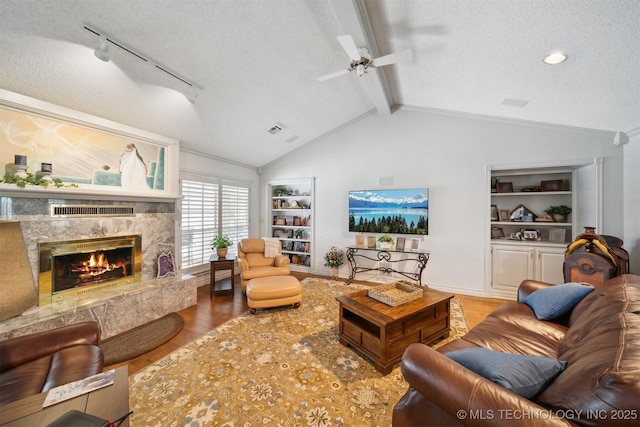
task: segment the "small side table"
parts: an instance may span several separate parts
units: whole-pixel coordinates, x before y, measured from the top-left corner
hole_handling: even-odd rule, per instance
[[[214,292],[228,292],[229,291],[233,292],[234,288],[234,269],[235,259],[228,259],[224,257],[219,257],[215,253],[210,256],[210,299],[213,299]],[[215,275],[216,271],[222,271],[225,270],[231,270],[231,289],[224,289],[217,291],[215,291]]]

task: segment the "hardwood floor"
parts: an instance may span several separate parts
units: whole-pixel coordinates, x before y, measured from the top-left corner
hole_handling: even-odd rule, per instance
[[[210,298],[208,285],[198,287],[198,293],[197,304],[179,312],[185,322],[184,328],[171,340],[159,347],[133,359],[104,367],[105,370],[125,365],[129,365],[129,375],[134,373],[157,361],[182,346],[194,340],[215,327],[249,310],[245,297],[241,292],[239,276],[235,276],[235,287],[233,293],[229,292],[216,294],[212,300]],[[494,309],[506,300],[478,297],[463,295],[455,295],[460,300],[470,327],[477,325],[482,320]],[[301,280],[312,275],[296,273],[292,273]]]

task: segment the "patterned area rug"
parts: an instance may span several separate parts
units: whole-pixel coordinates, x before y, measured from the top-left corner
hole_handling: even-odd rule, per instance
[[[361,289],[365,286],[321,279],[303,279],[303,300],[299,310],[288,307],[258,311],[256,315],[245,314],[227,322],[130,377],[130,406],[133,411],[131,426],[309,426],[316,427],[339,426],[390,426],[393,407],[408,388],[397,364],[390,374],[384,376],[350,347],[342,346],[338,340],[338,304],[334,297]],[[447,342],[468,332],[467,323],[458,301],[452,299],[451,334]]]

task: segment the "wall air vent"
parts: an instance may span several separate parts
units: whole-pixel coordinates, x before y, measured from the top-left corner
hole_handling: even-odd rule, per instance
[[[135,216],[135,206],[115,205],[51,205],[51,217],[97,217],[120,216]]]

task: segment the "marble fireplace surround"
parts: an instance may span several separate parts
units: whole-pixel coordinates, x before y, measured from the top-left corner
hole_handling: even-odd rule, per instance
[[[90,200],[34,198],[30,197],[0,197],[0,218],[20,221],[34,280],[37,287],[38,267],[38,241],[79,239],[137,234],[142,235],[142,282],[102,290],[83,297],[77,297],[43,306],[35,307],[16,317],[0,322],[0,340],[50,329],[87,320],[97,320],[101,327],[101,338],[105,339],[160,317],[171,312],[175,312],[196,304],[198,280],[193,276],[169,277],[157,280],[157,259],[160,254],[174,249],[176,232],[175,201],[115,201],[107,202],[113,204],[135,205],[135,217],[69,218],[51,218],[50,213],[50,204],[97,204],[104,205],[106,201]]]

